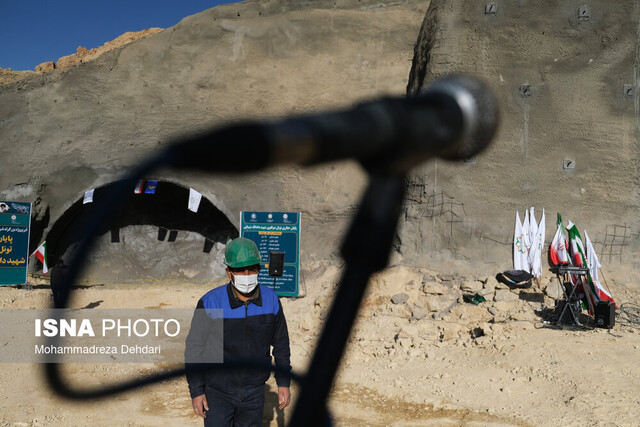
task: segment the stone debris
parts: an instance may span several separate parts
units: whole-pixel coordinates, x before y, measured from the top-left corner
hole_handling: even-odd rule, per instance
[[[460,287],[460,288],[464,293],[468,293],[472,294],[479,293],[483,290],[483,283],[479,281],[464,281]]]
[[[495,288],[496,290],[501,289],[503,289],[510,290],[510,289],[506,284],[499,282],[496,281]]]
[[[425,310],[421,308],[417,308],[413,310],[412,314],[412,318],[416,320],[418,320],[422,319],[427,316],[428,312]]]
[[[447,292],[448,288],[442,284],[438,282],[432,281],[427,281],[422,284],[422,290],[425,294],[434,295],[442,295]]]
[[[413,289],[415,285],[415,280],[410,280],[405,286],[408,291]]]
[[[405,293],[399,293],[401,294],[396,294],[391,297],[391,300],[393,304],[402,304],[409,300],[409,295]]]
[[[512,333],[532,329],[535,323],[543,321],[537,313],[544,306],[552,307],[556,300],[536,288],[512,290],[501,284],[493,277],[465,277],[449,275],[433,275],[423,269],[398,265],[375,275],[370,283],[351,338],[352,346],[348,358],[354,363],[362,363],[366,360],[389,358],[403,364],[408,358],[434,358],[432,349],[450,345],[463,347],[500,345]],[[301,342],[303,346],[310,346],[321,331],[331,306],[341,272],[339,268],[325,265],[309,265],[305,277],[317,275],[312,282],[323,285],[307,289],[307,297],[296,300],[283,299],[287,316],[298,320],[291,324],[292,341]],[[465,302],[463,296],[472,292],[484,296],[486,301],[476,305]],[[552,281],[546,288],[551,288],[556,284]],[[312,309],[308,308],[309,297],[312,302]],[[308,355],[312,353],[310,348],[303,352]]]
[[[441,313],[450,310],[453,305],[457,304],[458,297],[459,296],[455,295],[448,294],[441,297],[431,297],[427,300],[427,304],[430,312],[436,312]]]
[[[39,73],[45,73],[54,70],[56,67],[54,62],[50,61],[48,62],[44,62],[40,64],[35,67],[35,71]]]
[[[504,290],[500,289],[495,292],[494,301],[498,302],[503,301],[510,301],[508,302],[519,300],[518,295],[510,290]]]
[[[561,289],[559,284],[557,282],[553,282],[545,286],[543,290],[544,294],[551,298],[556,299],[557,299],[563,296],[563,293]]]
[[[438,276],[437,276],[441,281],[446,282],[454,282],[458,280],[458,276],[449,274],[438,274]]]

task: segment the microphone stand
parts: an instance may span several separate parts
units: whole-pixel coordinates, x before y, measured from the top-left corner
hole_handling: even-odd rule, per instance
[[[161,167],[186,168],[219,173],[260,170],[272,164],[289,163],[313,164],[346,157],[364,158],[370,181],[341,248],[345,268],[339,287],[307,373],[303,378],[271,364],[270,369],[287,375],[301,384],[301,391],[291,419],[291,425],[300,427],[330,425],[331,420],[326,407],[327,398],[330,392],[370,277],[386,267],[404,201],[406,172],[419,162],[438,155],[453,159],[468,158],[484,149],[491,139],[497,124],[497,104],[490,93],[476,82],[457,78],[442,81],[434,96],[410,102],[426,102],[425,110],[415,122],[418,112],[407,111],[396,101],[366,104],[350,112],[344,117],[339,114],[313,116],[269,126],[253,123],[225,128],[172,145],[136,167],[101,201],[97,202],[95,214],[82,223],[83,237],[71,261],[67,279],[61,289],[61,309],[66,307],[74,284],[80,275],[85,260],[100,231],[100,227],[114,215],[119,203],[138,179]],[[107,396],[182,375],[186,372],[185,368],[119,383],[102,388],[86,389],[71,386],[63,377],[60,370],[60,358],[54,357],[53,363],[45,364],[47,379],[54,390],[68,398],[82,400]],[[264,363],[234,359],[233,367],[263,368]],[[447,114],[449,103],[462,110],[461,116]],[[324,136],[324,144],[319,148],[312,144],[316,135]],[[448,149],[447,143],[461,138],[466,143],[462,147],[456,144]],[[480,109],[467,111],[470,98]],[[361,150],[368,151],[375,144],[369,156],[355,156]],[[198,369],[221,369],[227,365],[203,366]],[[456,134],[465,129],[465,116],[471,124],[462,136]],[[435,143],[422,146],[415,141],[426,139]],[[346,141],[359,144],[358,148],[345,145]],[[251,146],[252,156],[246,157],[247,146]],[[353,122],[359,124],[353,129],[346,125]],[[445,120],[448,126],[435,126]],[[229,160],[242,159],[241,165]],[[335,130],[345,127],[345,134]]]
[[[289,425],[303,427],[310,426],[331,425],[331,420],[326,408],[327,397],[331,388],[371,275],[384,269],[387,264],[404,198],[404,175],[388,176],[381,174],[373,174],[341,249],[346,265],[338,290],[309,368],[301,383],[301,392]]]

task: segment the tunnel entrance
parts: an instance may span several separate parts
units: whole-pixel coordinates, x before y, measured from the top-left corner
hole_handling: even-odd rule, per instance
[[[176,280],[202,283],[224,274],[224,267],[222,263],[222,251],[227,240],[239,236],[238,230],[230,221],[210,200],[202,197],[196,213],[188,209],[190,189],[168,181],[157,181],[151,186],[147,180],[139,194],[132,188],[109,223],[100,225],[98,241],[88,258],[87,270],[83,278],[86,283],[114,283],[143,282],[158,280]],[[81,198],[68,208],[52,227],[46,237],[49,265],[54,268],[67,264],[82,237],[83,222],[94,214],[95,203],[87,203]],[[97,200],[109,192],[119,182],[114,182],[93,190],[93,200]]]

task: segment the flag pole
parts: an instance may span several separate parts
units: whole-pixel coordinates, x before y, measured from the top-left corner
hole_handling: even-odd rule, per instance
[[[613,295],[613,294],[610,290],[610,288],[607,281],[602,268],[600,268],[600,274],[601,274],[603,279],[605,283],[607,292],[611,295]]]

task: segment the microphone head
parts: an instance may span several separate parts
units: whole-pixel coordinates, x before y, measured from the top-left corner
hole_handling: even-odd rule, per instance
[[[463,160],[468,159],[478,154],[486,148],[490,143],[498,126],[499,120],[498,101],[485,83],[476,78],[464,75],[450,75],[436,81],[426,89],[425,95],[444,95],[453,99],[460,110],[462,118],[462,127],[459,140],[440,157],[450,160]]]

